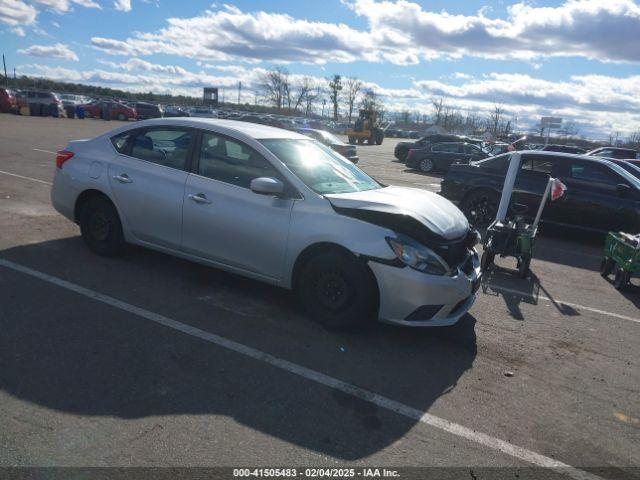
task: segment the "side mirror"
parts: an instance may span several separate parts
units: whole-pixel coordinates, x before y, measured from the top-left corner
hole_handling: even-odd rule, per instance
[[[250,184],[250,188],[254,193],[266,195],[277,195],[281,194],[284,190],[284,186],[283,182],[275,178],[271,177],[260,177],[252,180]]]
[[[622,197],[626,197],[629,192],[631,189],[630,185],[624,184],[617,184],[616,186],[616,190],[619,196]]]

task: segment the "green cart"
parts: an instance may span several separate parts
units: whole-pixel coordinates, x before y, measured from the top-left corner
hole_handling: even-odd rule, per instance
[[[622,290],[628,284],[631,277],[640,275],[640,248],[630,244],[620,235],[610,231],[605,240],[604,253],[604,257],[601,263],[600,270],[601,275],[606,278],[614,271],[614,285],[617,290]]]

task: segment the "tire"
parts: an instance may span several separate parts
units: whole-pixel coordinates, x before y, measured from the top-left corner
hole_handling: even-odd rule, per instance
[[[120,121],[126,121],[127,119],[127,118],[124,114],[120,113],[119,115],[118,113],[117,119]]]
[[[518,263],[518,274],[519,278],[524,279],[526,278],[529,271],[529,270],[531,259],[530,257],[523,257],[525,258],[520,259]]]
[[[352,145],[356,144],[356,140],[355,137],[350,136],[349,138],[348,136],[348,143]]]
[[[105,197],[99,196],[88,199],[86,203],[80,207],[79,223],[83,240],[91,251],[101,256],[109,257],[118,255],[124,250],[125,242],[120,219],[117,211],[111,201]]]
[[[357,137],[357,143],[360,144],[364,144],[364,139],[363,137],[359,137],[358,139]]]
[[[615,264],[612,259],[608,257],[604,257],[601,262],[600,267],[600,275],[604,278],[608,277],[611,273]]]
[[[428,158],[421,159],[418,166],[420,171],[424,173],[430,173],[434,171],[435,167],[433,160]]]
[[[403,163],[406,162],[407,157],[408,153],[408,149],[404,148],[400,149],[399,149],[396,154],[396,158]]]
[[[613,283],[615,288],[620,291],[624,289],[628,283],[630,278],[630,273],[627,271],[619,267],[616,267],[614,281]]]
[[[309,260],[302,266],[295,288],[298,299],[306,313],[315,321],[329,328],[349,328],[370,322],[377,317],[377,287],[371,273],[355,258],[346,253],[334,251],[320,253]]]
[[[471,224],[476,227],[486,227],[494,220],[498,210],[499,202],[499,196],[495,192],[488,190],[476,190],[469,194],[462,203],[461,208],[464,213]]]
[[[376,136],[376,142],[375,140],[376,145],[382,145],[384,138],[384,134],[381,132],[379,132]]]
[[[495,258],[495,254],[488,249],[484,249],[481,259],[481,271],[485,271],[489,270],[492,266]]]

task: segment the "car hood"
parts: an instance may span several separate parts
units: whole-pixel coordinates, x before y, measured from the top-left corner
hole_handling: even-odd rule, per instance
[[[389,186],[383,188],[358,192],[339,194],[330,194],[324,195],[338,212],[394,230],[414,236],[417,241],[425,237],[434,236],[444,240],[451,240],[458,239],[466,235],[469,230],[469,224],[463,213],[451,202],[438,194],[415,188]],[[420,232],[421,228],[417,224],[427,228],[431,235]]]

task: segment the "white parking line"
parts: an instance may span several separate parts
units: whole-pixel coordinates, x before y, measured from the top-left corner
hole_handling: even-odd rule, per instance
[[[35,148],[32,149],[32,150],[46,153],[56,155],[57,153],[58,152],[54,152],[46,150]]]
[[[319,372],[271,355],[267,353],[144,309],[59,278],[0,258],[0,265],[12,270],[23,273],[132,314],[156,323],[265,363],[319,384],[332,388],[398,414],[506,454],[536,466],[549,468],[578,480],[603,480],[597,476],[551,458],[512,444],[508,442],[422,411]]]
[[[496,290],[519,295],[529,298],[565,305],[599,314],[637,323],[640,323],[640,319],[612,312],[602,310],[562,300],[551,299],[551,298],[541,295],[536,295],[505,287],[496,286],[489,284],[489,288]]]
[[[19,178],[36,182],[48,185],[52,185],[52,183],[38,179],[30,177],[19,175],[17,174],[4,171],[0,171],[0,174],[2,174],[11,176]]]

